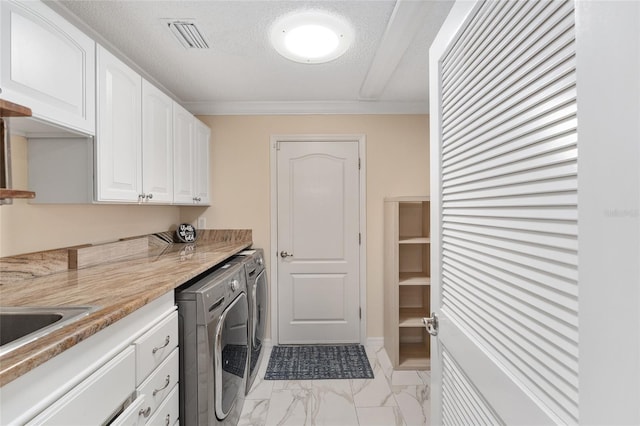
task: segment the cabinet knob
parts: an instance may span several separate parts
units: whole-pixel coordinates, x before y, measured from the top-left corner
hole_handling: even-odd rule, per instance
[[[291,253],[289,253],[285,251],[281,251],[280,254],[280,255],[282,258],[293,257],[293,254]]]
[[[150,193],[146,195],[146,199],[149,200],[151,200],[153,198],[153,194],[151,193]]]
[[[201,197],[193,197],[193,201],[195,202],[199,202],[201,201]]]
[[[150,415],[151,411],[151,407],[149,406],[145,409],[143,408],[139,410],[138,414],[139,416],[141,415],[146,418]]]
[[[146,198],[146,194],[142,193],[138,195],[138,201],[142,201],[143,200]]]

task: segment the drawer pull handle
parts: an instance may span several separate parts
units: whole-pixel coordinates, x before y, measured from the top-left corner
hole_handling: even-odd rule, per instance
[[[140,409],[138,414],[139,416],[141,415],[145,418],[146,418],[150,415],[151,411],[151,407],[149,406],[145,409]]]
[[[154,354],[159,350],[164,348],[168,346],[170,342],[170,337],[171,336],[167,335],[165,341],[165,342],[162,346],[156,347],[153,348],[152,353]]]
[[[166,378],[165,385],[162,387],[158,389],[154,389],[153,394],[154,398],[155,397],[157,393],[165,389],[169,386],[170,382],[170,375],[167,375]]]
[[[166,419],[166,426],[169,426],[170,424],[170,414],[167,414]]]

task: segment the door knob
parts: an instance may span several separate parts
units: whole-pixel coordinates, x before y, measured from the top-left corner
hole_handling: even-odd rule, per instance
[[[285,251],[281,251],[280,254],[281,257],[284,258],[289,257],[293,257],[293,254],[291,254]]]

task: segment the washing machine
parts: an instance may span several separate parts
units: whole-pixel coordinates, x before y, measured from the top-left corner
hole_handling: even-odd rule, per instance
[[[243,263],[227,262],[204,276],[198,277],[176,291],[179,319],[180,377],[180,424],[187,426],[226,426],[237,425],[243,407],[249,368],[249,314],[246,290],[246,273]]]

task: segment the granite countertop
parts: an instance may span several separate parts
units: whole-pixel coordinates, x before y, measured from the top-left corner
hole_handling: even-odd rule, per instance
[[[195,244],[176,244],[149,236],[149,248],[146,253],[126,259],[108,262],[76,270],[68,269],[66,253],[64,249],[0,259],[0,306],[97,306],[96,310],[85,317],[43,337],[18,348],[0,357],[0,387],[8,383],[157,298],[171,291],[233,255],[252,245],[251,230],[208,230]]]

